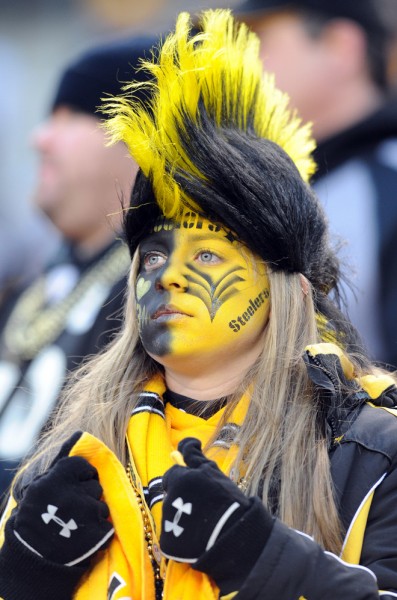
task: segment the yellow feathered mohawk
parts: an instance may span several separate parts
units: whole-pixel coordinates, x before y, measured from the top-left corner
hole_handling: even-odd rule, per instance
[[[302,126],[299,118],[288,109],[288,96],[275,88],[273,75],[263,73],[263,66],[259,57],[259,39],[243,24],[237,25],[229,10],[210,10],[202,13],[200,34],[191,35],[190,16],[186,13],[179,14],[174,34],[168,36],[160,49],[158,59],[142,62],[142,67],[148,70],[154,78],[150,83],[131,83],[125,87],[125,96],[106,101],[104,111],[110,118],[107,123],[112,142],[123,141],[146,177],[150,178],[156,201],[162,213],[168,218],[177,218],[185,205],[198,207],[181,188],[174,176],[176,171],[181,170],[203,179],[207,177],[200,170],[181,141],[187,119],[200,126],[200,105],[210,117],[216,126],[237,128],[276,143],[290,156],[305,182],[316,169],[311,154],[315,145],[310,133],[310,125]],[[143,87],[147,88],[151,100],[145,103],[134,98],[134,93]]]
[[[259,54],[259,39],[243,24],[236,24],[229,10],[209,10],[202,14],[199,32],[193,32],[188,14],[182,12],[177,21],[175,32],[168,36],[152,61],[144,61],[143,66],[151,75],[150,83],[132,83],[126,87],[124,95],[107,101],[105,111],[109,117],[107,125],[112,141],[124,141],[140,168],[131,196],[130,209],[125,212],[124,229],[131,256],[161,215],[171,219],[179,219],[185,208],[193,209],[232,232],[275,270],[303,273],[317,289],[330,290],[338,279],[338,262],[327,244],[326,224],[321,206],[306,182],[316,168],[310,154],[314,148],[309,126],[302,126],[300,119],[288,107],[288,97],[275,88],[273,76],[264,73]],[[133,96],[143,88],[147,93],[147,103]]]
[[[132,256],[140,242],[151,232],[158,218],[179,219],[185,208],[193,209],[231,232],[272,269],[306,276],[316,291],[314,298],[316,310],[327,319],[335,322],[339,331],[350,339],[349,328],[327,295],[332,288],[337,294],[340,276],[339,263],[329,244],[323,209],[307,182],[316,167],[310,155],[315,146],[310,131],[288,107],[289,97],[275,88],[273,75],[264,74],[259,54],[259,39],[243,24],[236,24],[229,10],[209,10],[202,14],[199,33],[193,32],[188,14],[183,13],[178,17],[175,32],[168,36],[152,61],[144,61],[143,66],[153,78],[149,83],[132,83],[126,87],[124,96],[107,101],[105,111],[109,117],[107,125],[112,141],[124,141],[140,168],[131,194],[130,209],[125,212],[124,232]],[[143,89],[147,91],[147,101],[143,102],[133,95]]]

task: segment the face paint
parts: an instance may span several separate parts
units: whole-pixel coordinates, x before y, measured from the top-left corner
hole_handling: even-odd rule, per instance
[[[251,347],[260,337],[267,322],[270,308],[268,280],[264,263],[258,259],[245,247],[240,244],[232,233],[191,212],[186,212],[179,223],[160,219],[153,231],[140,245],[140,268],[136,284],[137,311],[142,342],[147,352],[161,363],[166,361],[160,357],[187,358],[192,357],[196,361],[239,353]]]

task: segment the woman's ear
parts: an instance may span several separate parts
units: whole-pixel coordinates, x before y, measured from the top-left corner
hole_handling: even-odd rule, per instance
[[[306,297],[308,295],[309,289],[309,282],[307,278],[302,274],[300,274],[301,287],[303,295]]]

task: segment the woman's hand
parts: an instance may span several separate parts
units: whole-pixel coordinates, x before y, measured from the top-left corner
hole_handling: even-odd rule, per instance
[[[202,453],[200,441],[194,438],[184,438],[178,448],[182,454],[187,467],[176,465],[168,470],[163,479],[163,485],[166,495],[163,505],[163,517],[161,538],[160,542],[162,551],[166,556],[181,562],[193,563],[214,545],[220,534],[232,526],[250,506],[250,502],[232,481],[221,472],[216,463],[207,459]]]
[[[9,533],[11,525],[15,537],[31,552],[57,564],[68,566],[84,564],[89,565],[89,558],[108,543],[114,532],[112,525],[108,520],[109,512],[107,505],[101,500],[102,488],[98,480],[97,470],[84,458],[77,456],[71,457],[67,456],[71,444],[67,442],[47,472],[33,481],[26,489],[18,506],[13,512],[7,528]]]
[[[186,466],[174,466],[165,473],[163,483],[166,494],[163,505],[162,528],[160,540],[161,550],[166,557],[182,562],[191,563],[193,568],[206,573],[214,579],[223,593],[227,593],[237,590],[248,575],[264,547],[273,527],[274,521],[258,498],[246,497],[232,481],[220,471],[216,463],[207,459],[202,453],[200,441],[194,438],[184,438],[177,448],[182,453]]]

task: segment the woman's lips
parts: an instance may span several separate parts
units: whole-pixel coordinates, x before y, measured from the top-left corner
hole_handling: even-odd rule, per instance
[[[163,320],[170,320],[182,317],[189,317],[191,316],[180,309],[172,305],[162,305],[151,315],[151,319],[156,321]]]

